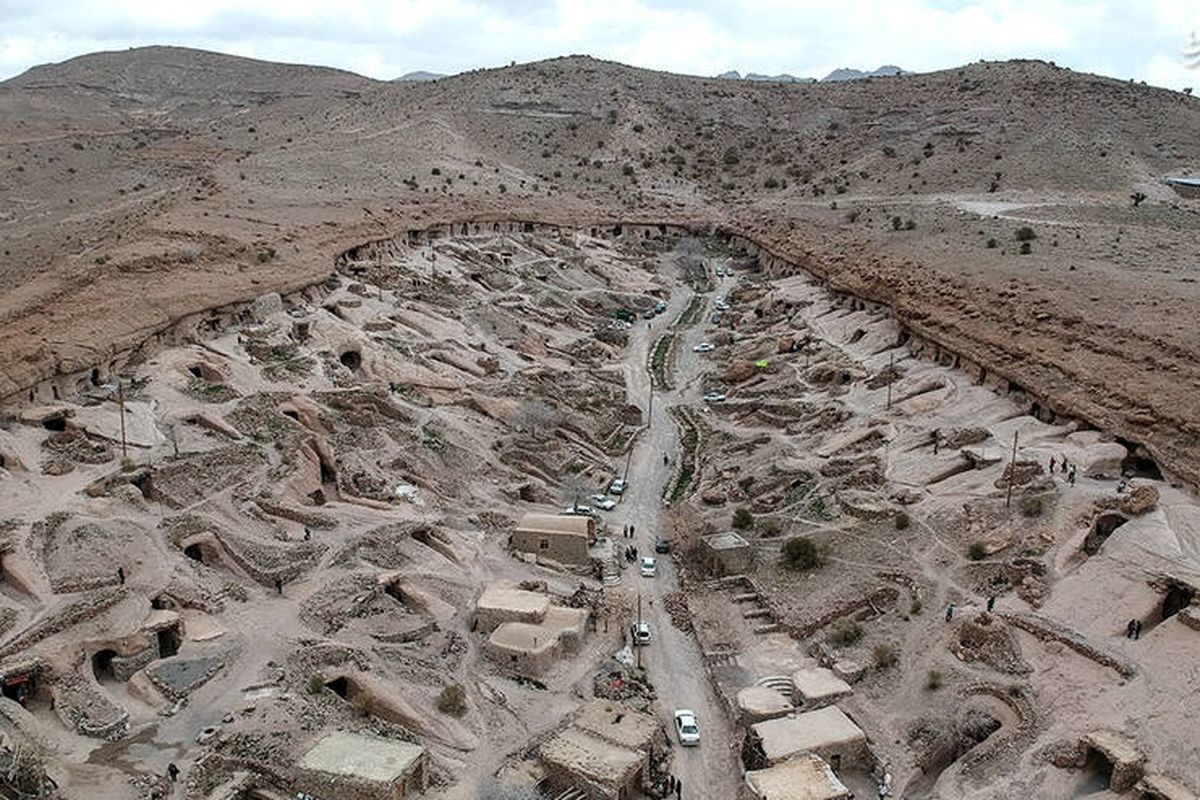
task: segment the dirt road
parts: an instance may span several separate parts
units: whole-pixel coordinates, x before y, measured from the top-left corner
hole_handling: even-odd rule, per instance
[[[691,800],[726,800],[736,796],[741,778],[732,726],[716,696],[705,671],[702,655],[694,638],[672,626],[662,598],[679,588],[675,562],[669,557],[658,556],[658,576],[642,578],[636,568],[626,571],[627,579],[641,592],[643,617],[650,625],[654,639],[640,654],[660,698],[662,720],[671,732],[675,751],[674,771],[682,784],[682,797]],[[655,392],[649,422],[634,450],[629,472],[630,486],[621,502],[621,522],[633,522],[639,555],[654,555],[654,541],[663,528],[662,488],[672,469],[661,462],[664,452],[674,461],[678,450],[678,433],[667,411],[673,404],[698,404],[701,392],[695,379],[701,367],[700,356],[692,352],[692,346],[703,340],[704,324],[679,330],[674,390]],[[679,285],[667,311],[652,323],[636,325],[629,350],[630,393],[643,409],[649,401],[650,380],[645,368],[648,349],[689,304],[693,293]],[[698,714],[702,738],[700,747],[682,748],[674,738],[673,712],[677,709],[691,709]]]

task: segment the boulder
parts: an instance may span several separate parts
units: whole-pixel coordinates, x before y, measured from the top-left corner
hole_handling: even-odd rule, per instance
[[[1154,509],[1158,503],[1160,495],[1158,489],[1151,485],[1144,484],[1135,486],[1126,494],[1120,498],[1119,505],[1121,511],[1131,516],[1141,515]]]

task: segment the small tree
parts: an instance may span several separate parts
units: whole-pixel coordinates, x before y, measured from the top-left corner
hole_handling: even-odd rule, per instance
[[[843,647],[851,645],[859,641],[863,635],[863,631],[860,624],[855,620],[851,618],[845,618],[836,623],[828,638],[829,642],[837,646]]]
[[[743,530],[752,527],[754,523],[754,516],[749,510],[743,507],[740,507],[734,511],[732,519],[732,526],[736,529]]]
[[[984,559],[987,555],[987,550],[985,544],[981,541],[976,541],[971,543],[968,549],[968,554],[971,560],[976,561]]]
[[[440,712],[457,717],[463,717],[467,710],[465,689],[459,684],[449,684],[442,689],[437,700],[437,707]]]
[[[1026,241],[1020,243],[1019,252],[1022,255],[1026,255],[1031,254],[1032,250],[1031,243]]]
[[[941,672],[937,670],[930,670],[927,675],[927,680],[926,687],[931,691],[937,691],[943,684],[943,676]]]
[[[1142,192],[1138,191],[1131,194],[1130,197],[1135,208],[1139,206],[1141,203],[1147,199],[1147,195]]]
[[[1032,241],[1038,237],[1032,228],[1028,226],[1022,226],[1015,231],[1015,239],[1020,242],[1025,242]]]
[[[737,165],[740,161],[740,154],[736,147],[731,146],[724,151],[723,159],[723,163],[727,165]]]
[[[809,538],[805,537],[794,537],[783,544],[781,548],[783,564],[791,569],[810,570],[820,568],[826,563],[827,557],[826,548]]]
[[[897,530],[905,530],[911,526],[911,519],[907,512],[903,511],[899,511],[894,518],[894,525]]]
[[[880,643],[875,646],[873,650],[873,655],[875,666],[879,669],[886,669],[896,665],[899,659],[895,646],[887,643]]]

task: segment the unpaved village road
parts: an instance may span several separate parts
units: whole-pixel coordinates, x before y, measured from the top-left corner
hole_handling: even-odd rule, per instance
[[[689,800],[727,800],[736,796],[741,777],[732,725],[716,696],[705,671],[702,656],[694,637],[673,627],[662,598],[679,588],[675,562],[669,557],[658,556],[658,576],[643,579],[636,568],[627,569],[624,578],[641,592],[643,618],[650,623],[654,642],[642,649],[641,657],[659,697],[663,722],[671,733],[675,754],[674,771],[682,784],[682,798]],[[654,392],[648,430],[643,431],[633,451],[629,474],[630,485],[622,500],[616,524],[633,523],[639,555],[654,555],[654,539],[664,529],[662,487],[669,477],[671,468],[663,465],[662,454],[669,454],[673,464],[678,455],[678,432],[667,411],[673,404],[699,404],[702,392],[696,380],[702,362],[691,348],[704,339],[704,322],[678,331],[675,389]],[[667,311],[649,324],[639,321],[631,332],[628,369],[630,399],[645,409],[650,393],[650,379],[645,367],[649,350],[662,332],[687,308],[693,293],[678,284]],[[702,739],[700,747],[680,748],[674,734],[673,710],[687,708],[698,714]]]

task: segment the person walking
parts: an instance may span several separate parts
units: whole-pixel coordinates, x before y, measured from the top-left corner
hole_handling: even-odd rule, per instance
[[[117,574],[119,581],[120,585],[124,585],[126,580],[125,572],[123,567],[119,566],[117,570]]]
[[[1134,634],[1133,636],[1134,640],[1140,639],[1140,634],[1142,630],[1142,622],[1139,620],[1134,620]]]
[[[1069,483],[1072,487],[1076,485],[1076,467],[1072,466],[1069,473],[1068,478]]]
[[[680,779],[676,778],[675,785],[675,793],[677,800],[681,800],[681,791],[682,783]]]
[[[952,603],[947,606],[945,614],[945,620],[948,622],[952,621],[953,616],[954,612],[954,604]]]
[[[996,598],[994,594],[987,599],[986,609],[989,613],[993,611],[994,606]]]
[[[1127,627],[1126,638],[1130,639],[1134,638],[1134,634],[1137,623],[1137,621],[1131,618],[1127,623]]]
[[[630,524],[630,529],[629,527],[630,532],[630,536],[631,538],[634,536],[635,532],[635,528],[633,524]]]
[[[176,783],[180,771],[177,765],[173,761],[167,765],[167,771],[169,778],[172,783]]]
[[[1056,458],[1052,455],[1049,461],[1049,472],[1052,476],[1054,472],[1056,464]]]
[[[275,578],[275,587],[277,591],[277,594],[282,595],[283,580],[279,578]]]

